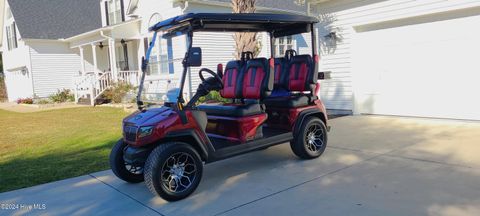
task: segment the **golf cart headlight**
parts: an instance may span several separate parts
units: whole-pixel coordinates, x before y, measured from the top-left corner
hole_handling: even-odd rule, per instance
[[[146,127],[140,127],[138,137],[141,137],[139,138],[151,135],[153,131],[154,127],[153,126],[150,126]]]

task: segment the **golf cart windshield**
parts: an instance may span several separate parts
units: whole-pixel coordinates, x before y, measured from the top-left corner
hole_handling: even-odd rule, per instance
[[[141,86],[140,97],[143,102],[150,105],[155,104],[161,105],[165,103],[176,103],[177,101],[179,90],[179,82],[181,75],[181,71],[183,67],[182,62],[185,49],[179,50],[173,50],[173,44],[179,44],[184,37],[173,37],[163,38],[161,32],[154,32],[151,37],[148,38],[148,47],[145,47],[146,51],[144,66],[142,64],[142,70],[144,72],[145,76]],[[143,68],[145,66],[146,66],[145,71]]]
[[[260,13],[248,14],[216,13],[190,13],[161,21],[148,29],[154,33],[146,52],[146,56],[142,64],[142,79],[137,98],[137,103],[141,110],[145,102],[157,104],[162,104],[166,102],[177,104],[179,109],[183,109],[183,104],[185,100],[194,89],[191,89],[193,80],[197,80],[198,72],[201,67],[213,69],[219,63],[225,63],[233,58],[235,42],[231,40],[225,40],[225,32],[232,33],[229,39],[233,39],[233,32],[266,32],[270,39],[267,43],[259,46],[265,46],[269,43],[270,47],[276,47],[275,40],[283,37],[286,42],[289,36],[310,32],[312,36],[312,46],[304,50],[310,50],[312,57],[316,55],[316,43],[313,29],[318,20],[314,17],[298,15],[276,14],[264,14]],[[202,65],[202,52],[200,47],[193,47],[194,41],[194,34],[204,34],[201,41],[194,44],[205,45],[205,50],[212,53],[207,64]],[[214,52],[223,53],[221,49],[232,49],[231,55],[213,55]],[[270,49],[270,53],[264,53],[264,57],[273,59],[275,55],[275,49]],[[223,38],[216,37],[215,33],[224,34]],[[202,32],[208,32],[212,35],[206,35]],[[282,48],[288,50],[288,44]],[[211,65],[212,60],[218,61]],[[178,44],[187,44],[182,47]],[[280,50],[276,52],[284,53]],[[228,46],[225,42],[229,42]]]

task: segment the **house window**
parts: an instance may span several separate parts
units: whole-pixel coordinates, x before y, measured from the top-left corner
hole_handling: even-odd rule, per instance
[[[16,29],[15,22],[11,22],[13,23],[7,26],[6,27],[7,42],[8,50],[10,50],[14,49],[18,47],[16,33]]]
[[[175,73],[174,72],[172,57],[172,38],[167,39],[157,38],[155,46],[152,50],[150,55],[149,66],[149,75],[171,74]],[[149,45],[153,38],[148,38],[148,43]]]
[[[288,36],[284,37],[276,38],[274,42],[274,53],[276,57],[283,57],[285,53],[286,50],[293,49],[294,45],[294,41],[292,36]]]
[[[106,0],[105,3],[106,21],[107,25],[114,25],[122,22],[125,21],[123,0]]]
[[[172,40],[171,38],[165,39],[158,37],[155,44],[155,47],[152,49],[149,61],[149,75],[173,74],[174,72]],[[148,24],[148,27],[152,26],[161,21],[161,16],[157,13],[152,15]],[[148,48],[148,46],[152,40],[151,36],[149,39],[145,39],[145,52]]]

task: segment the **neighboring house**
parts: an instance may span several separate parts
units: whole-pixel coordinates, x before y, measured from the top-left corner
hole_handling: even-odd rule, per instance
[[[412,116],[480,120],[480,63],[479,59],[480,41],[480,0],[457,0],[453,1],[437,0],[421,1],[397,0],[312,0],[310,7],[313,13],[333,14],[336,20],[334,25],[340,29],[343,36],[342,42],[338,44],[334,53],[322,53],[322,70],[332,71],[332,79],[322,82],[321,96],[328,109],[334,109],[357,113]]]
[[[87,98],[91,103],[117,80],[123,80],[138,86],[141,60],[153,35],[146,30],[152,25],[164,19],[191,12],[232,12],[230,0],[193,0],[189,1],[171,0],[61,0],[8,0],[5,9],[4,41],[3,52],[5,64],[9,97],[10,101],[26,97],[46,97],[63,88],[72,89],[76,92],[76,99]],[[146,86],[150,98],[161,98],[169,86],[176,85],[182,69],[181,61],[186,49],[186,37],[182,36],[167,40],[162,40],[152,52]],[[194,46],[201,46],[204,51],[202,67],[214,68],[220,63],[224,64],[234,57],[235,44],[232,33],[195,33]],[[258,0],[257,5],[257,12],[306,14],[307,5],[297,4],[289,0]],[[305,43],[308,39],[300,37],[279,39],[275,49],[282,54],[285,49],[296,48],[300,50],[309,50]],[[187,81],[187,97],[195,90],[199,80],[197,76],[198,68],[192,68]],[[266,34],[259,34],[262,46],[262,54],[267,55],[270,49]],[[302,42],[297,44],[295,38]]]
[[[62,39],[90,30],[101,27],[99,6],[97,0],[10,0],[5,1],[3,23],[2,45],[3,64],[9,101],[13,101],[18,98],[33,97],[46,97],[60,89],[72,89],[72,78],[80,69],[78,62],[78,50],[70,49],[68,43],[62,42]]]

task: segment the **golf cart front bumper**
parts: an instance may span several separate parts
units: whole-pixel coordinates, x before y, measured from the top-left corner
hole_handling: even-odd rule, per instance
[[[143,166],[152,149],[150,148],[141,147],[137,147],[127,146],[129,147],[125,148],[123,157],[125,162],[132,165],[137,166]]]

